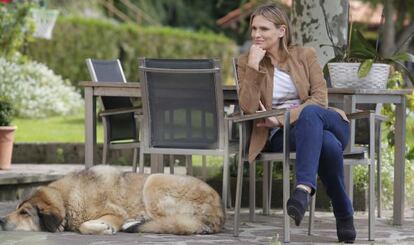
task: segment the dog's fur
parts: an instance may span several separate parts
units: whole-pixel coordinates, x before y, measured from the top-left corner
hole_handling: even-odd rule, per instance
[[[0,220],[0,225],[3,230],[48,231],[53,232],[66,230],[71,231],[77,231],[83,234],[114,234],[119,231],[182,234],[203,234],[219,232],[224,224],[224,214],[220,198],[216,191],[205,183],[193,177],[161,174],[145,175],[134,173],[123,173],[112,167],[99,165],[90,169],[71,174],[46,186],[38,188],[30,197],[18,205],[16,210]]]

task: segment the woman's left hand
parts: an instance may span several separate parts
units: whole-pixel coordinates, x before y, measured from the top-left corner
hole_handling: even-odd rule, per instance
[[[272,116],[274,117],[269,117],[267,118],[262,122],[257,123],[257,127],[260,127],[275,128],[283,126],[281,124],[276,117]],[[260,111],[266,111],[266,109],[262,102],[260,100],[259,103]]]
[[[265,121],[257,123],[257,127],[261,127],[274,128],[280,127],[281,125],[277,119],[276,117],[269,117],[267,118],[263,120]]]

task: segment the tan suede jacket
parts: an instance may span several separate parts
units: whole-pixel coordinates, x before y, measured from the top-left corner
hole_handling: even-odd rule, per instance
[[[327,108],[328,101],[326,81],[323,76],[322,70],[316,56],[316,51],[312,48],[296,46],[292,46],[289,50],[290,56],[285,62],[280,64],[277,68],[289,74],[296,88],[302,104],[298,107],[291,109],[290,114],[290,123],[295,122],[298,118],[302,109],[307,105],[314,104]],[[238,67],[237,69],[239,81],[239,101],[241,109],[247,114],[252,114],[259,110],[259,99],[268,110],[272,109],[274,67],[269,57],[265,56],[259,65],[259,71],[247,65],[248,59],[248,54],[243,54],[238,59]],[[266,143],[269,129],[256,126],[257,122],[254,122],[250,143],[248,161],[252,162],[263,149]],[[344,120],[349,121],[343,111],[335,108],[331,108],[341,114]],[[284,123],[284,116],[278,116],[279,122]]]

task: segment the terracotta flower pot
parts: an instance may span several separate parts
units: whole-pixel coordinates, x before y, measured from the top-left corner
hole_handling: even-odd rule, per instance
[[[12,152],[13,148],[14,134],[17,127],[13,126],[1,126],[0,129],[0,169],[7,170],[5,169],[10,169],[11,165]]]

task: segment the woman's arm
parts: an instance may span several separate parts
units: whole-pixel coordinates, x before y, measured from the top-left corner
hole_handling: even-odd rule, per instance
[[[247,114],[251,114],[256,112],[259,108],[259,103],[261,95],[260,89],[260,85],[266,77],[266,73],[263,68],[259,66],[258,70],[252,67],[247,64],[248,60],[247,56],[241,56],[238,60],[237,68],[237,72],[239,81],[239,93],[238,91],[239,99],[239,104],[242,110]]]

